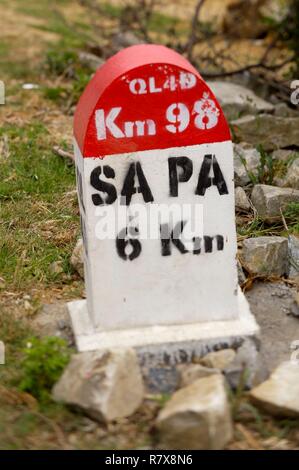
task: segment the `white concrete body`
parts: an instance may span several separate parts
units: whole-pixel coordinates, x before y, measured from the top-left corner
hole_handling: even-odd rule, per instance
[[[232,145],[230,141],[223,143],[208,144],[161,150],[153,150],[121,155],[107,156],[103,159],[83,158],[75,144],[76,164],[82,176],[84,212],[81,206],[81,214],[84,221],[88,250],[85,263],[85,273],[89,314],[94,327],[109,329],[132,328],[143,326],[183,324],[238,319],[235,218],[234,217],[234,198]],[[114,184],[117,190],[118,198],[111,206],[115,206],[119,201],[121,189],[130,163],[140,161],[143,171],[152,192],[154,200],[153,204],[177,204],[202,205],[203,215],[202,235],[213,236],[218,234],[224,237],[224,248],[219,252],[214,245],[212,253],[205,253],[203,248],[200,254],[187,253],[183,254],[173,245],[171,256],[161,256],[161,238],[140,240],[142,247],[140,255],[132,261],[121,259],[117,253],[115,239],[99,240],[96,236],[96,227],[102,215],[107,209],[107,205],[94,206],[91,196],[97,192],[90,184],[90,172],[97,166],[109,165],[115,170],[115,178],[105,180]],[[216,186],[207,188],[204,196],[194,195],[203,158],[207,154],[215,154],[228,188],[228,194],[220,195]],[[178,197],[169,197],[169,180],[168,157],[186,156],[193,161],[193,173],[189,181],[178,183]],[[132,196],[131,204],[144,203],[142,195],[137,193]]]
[[[184,362],[191,362],[193,358],[203,356],[215,348],[223,348],[240,346],[244,338],[251,338],[255,340],[259,332],[255,319],[250,312],[248,303],[243,293],[238,288],[238,318],[231,320],[211,321],[177,325],[161,325],[111,330],[99,327],[94,328],[88,313],[86,300],[73,301],[68,304],[77,345],[78,351],[87,351],[99,349],[112,349],[118,347],[135,347],[144,363],[161,365],[165,362],[173,364]]]

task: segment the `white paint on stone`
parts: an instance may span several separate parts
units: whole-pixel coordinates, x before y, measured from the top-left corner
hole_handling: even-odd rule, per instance
[[[233,159],[231,142],[219,143],[161,150],[153,150],[121,155],[106,156],[103,160],[90,158],[83,159],[77,146],[75,148],[77,166],[82,175],[83,189],[82,206],[86,209],[81,211],[85,232],[85,245],[88,252],[85,263],[88,305],[90,315],[95,328],[117,329],[156,325],[189,324],[208,321],[233,320],[238,318],[236,254],[236,239],[234,217]],[[115,170],[115,179],[104,179],[115,185],[119,199],[122,186],[129,167],[132,162],[140,162],[156,204],[188,204],[193,207],[197,204],[203,205],[203,234],[209,236],[221,235],[224,239],[224,251],[218,251],[214,242],[213,253],[190,254],[182,254],[173,244],[171,256],[161,256],[161,239],[141,240],[142,250],[138,258],[124,261],[117,254],[115,238],[102,240],[97,239],[95,229],[100,218],[107,210],[107,205],[94,207],[91,197],[98,192],[90,185],[90,174],[95,167],[108,165]],[[228,194],[220,195],[216,186],[208,188],[204,196],[195,195],[198,177],[205,154],[215,154],[228,188]],[[193,161],[193,174],[188,182],[178,183],[178,197],[170,197],[169,190],[168,157],[186,156]],[[144,203],[142,194],[133,194],[131,204]]]
[[[259,330],[254,317],[250,311],[248,303],[243,293],[238,289],[238,318],[233,320],[198,322],[193,324],[159,325],[126,329],[111,330],[100,327],[94,328],[88,312],[86,300],[73,301],[68,304],[77,346],[80,351],[88,351],[103,348],[112,349],[119,346],[137,348],[143,356],[155,356],[158,362],[163,361],[164,351],[168,356],[168,360],[173,364],[181,362],[180,351],[183,351],[189,362],[193,356],[201,357],[217,345],[233,346],[237,343],[243,341],[244,337],[253,337],[258,334]]]

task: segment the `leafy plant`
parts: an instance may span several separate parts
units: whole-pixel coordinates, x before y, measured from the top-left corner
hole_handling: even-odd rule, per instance
[[[265,184],[270,184],[270,186],[273,182],[274,175],[273,160],[272,155],[271,155],[265,151],[263,147],[261,145],[256,149],[259,151],[260,155],[260,163],[258,169],[258,182]]]
[[[257,168],[255,171],[251,171],[248,167],[247,162],[245,157],[240,154],[238,155],[240,160],[244,167],[250,180],[253,185],[258,184],[267,184],[271,185],[273,182],[275,171],[273,158],[271,154],[267,153],[264,149],[262,145],[258,145],[257,149],[260,155],[260,160]]]
[[[64,340],[56,337],[47,337],[42,339],[34,338],[30,339],[24,351],[25,355],[21,365],[23,376],[19,386],[20,390],[30,393],[43,403],[50,400],[50,391],[59,378],[63,370],[68,363],[70,358],[70,352]]]

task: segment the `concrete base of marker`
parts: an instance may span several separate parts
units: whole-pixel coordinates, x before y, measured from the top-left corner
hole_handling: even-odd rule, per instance
[[[239,312],[239,319],[224,321],[203,322],[194,324],[155,326],[140,327],[133,329],[112,330],[94,329],[90,321],[85,300],[73,301],[68,304],[77,348],[81,352],[102,349],[109,349],[117,347],[134,347],[137,351],[142,364],[150,367],[163,364],[172,365],[184,362],[191,362],[197,357],[201,357],[211,350],[230,347],[236,348],[241,345],[245,338],[258,339],[259,329],[254,317],[251,313],[248,303],[240,289],[238,294]]]

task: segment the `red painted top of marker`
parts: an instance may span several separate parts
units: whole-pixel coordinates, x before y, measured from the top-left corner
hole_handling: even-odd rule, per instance
[[[81,96],[75,113],[74,124],[74,135],[83,156],[102,158],[107,155],[154,149],[160,149],[226,141],[231,139],[229,128],[220,106],[210,89],[195,68],[183,57],[174,51],[163,46],[143,44],[126,48],[115,55],[99,68]]]

